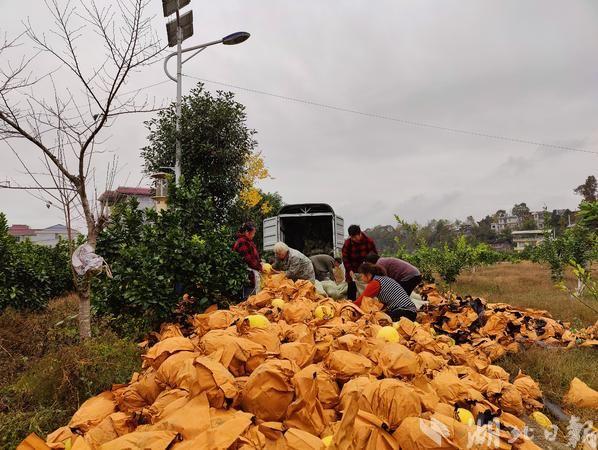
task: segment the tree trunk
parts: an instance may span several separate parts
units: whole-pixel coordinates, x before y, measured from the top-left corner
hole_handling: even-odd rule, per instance
[[[79,334],[81,341],[91,337],[91,310],[90,306],[91,288],[91,279],[89,275],[85,275],[78,285],[79,307]]]

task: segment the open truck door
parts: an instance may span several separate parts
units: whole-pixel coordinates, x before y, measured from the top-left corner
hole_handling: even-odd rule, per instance
[[[279,216],[267,218],[263,220],[263,251],[272,251],[275,244],[281,239],[280,231]]]

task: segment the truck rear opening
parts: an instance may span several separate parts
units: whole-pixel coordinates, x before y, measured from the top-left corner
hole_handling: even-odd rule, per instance
[[[264,250],[271,250],[276,242],[281,241],[309,256],[317,254],[339,255],[344,241],[344,222],[342,217],[337,216],[329,205],[313,203],[311,204],[301,204],[287,205],[281,208],[278,215],[264,220]]]

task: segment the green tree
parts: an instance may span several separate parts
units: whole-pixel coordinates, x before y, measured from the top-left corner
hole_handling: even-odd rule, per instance
[[[512,209],[512,214],[522,220],[530,216],[530,210],[528,206],[527,206],[525,202],[519,204],[515,204]]]
[[[205,90],[202,83],[198,83],[197,87],[182,99],[180,136],[182,159],[181,166],[182,174],[188,181],[197,176],[203,181],[203,191],[214,205],[215,219],[227,221],[239,195],[245,186],[244,175],[255,151],[257,143],[254,138],[256,131],[247,127],[245,107],[234,99],[234,93],[218,91],[215,95]],[[174,166],[176,134],[175,105],[173,104],[166,109],[159,112],[157,116],[145,123],[149,133],[149,144],[141,150],[147,172],[159,171],[161,167]]]
[[[574,189],[575,193],[582,196],[584,201],[589,202],[595,202],[598,198],[597,196],[598,192],[598,181],[594,175],[589,175],[584,184],[581,185]]]
[[[533,217],[529,216],[525,218],[524,218],[520,228],[523,230],[534,230],[538,227]]]
[[[237,207],[233,209],[231,220],[231,224],[240,225],[245,222],[252,222],[256,227],[256,233],[254,241],[260,250],[263,250],[263,219],[276,215],[284,204],[281,196],[277,192],[273,193],[268,193],[258,190],[260,197],[259,201],[255,204],[250,206],[239,201]]]
[[[493,221],[491,216],[487,215],[485,218],[477,222],[477,226],[473,227],[473,236],[475,241],[481,243],[492,243],[496,242],[497,236],[496,232],[490,227]]]
[[[5,215],[0,212],[0,310],[8,306],[18,309],[38,309],[44,307],[51,298],[59,296],[75,289],[70,269],[69,247],[66,241],[61,241],[54,247],[43,246],[26,241],[18,242],[8,234],[8,227]]]
[[[125,321],[132,317],[141,318],[148,325],[155,325],[164,320],[170,319],[183,293],[187,293],[197,298],[196,308],[200,309],[211,303],[221,303],[231,301],[238,293],[247,276],[246,268],[236,253],[231,251],[234,235],[228,226],[215,223],[212,218],[216,215],[212,201],[203,193],[200,181],[196,178],[187,183],[183,180],[179,188],[172,185],[169,200],[169,208],[159,213],[151,209],[138,210],[135,202],[124,203],[115,208],[110,224],[98,239],[98,253],[111,262],[113,278],[99,277],[94,286],[94,307],[98,312],[110,314]]]

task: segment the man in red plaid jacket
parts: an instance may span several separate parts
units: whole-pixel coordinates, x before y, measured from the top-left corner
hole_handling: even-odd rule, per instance
[[[369,253],[377,253],[377,249],[373,240],[363,233],[358,225],[352,225],[348,228],[349,238],[345,240],[342,250],[342,257],[345,270],[345,278],[348,284],[348,289],[347,296],[349,300],[356,300],[357,288],[355,282],[352,277],[352,273],[357,273],[359,267],[365,260]]]
[[[250,223],[244,223],[238,231],[237,239],[233,247],[233,251],[237,252],[242,258],[244,260],[248,267],[259,272],[262,272],[262,266],[258,251],[253,239],[256,233],[255,227]],[[245,299],[252,292],[255,287],[255,281],[254,272],[249,272],[249,285],[243,289],[243,298]]]

